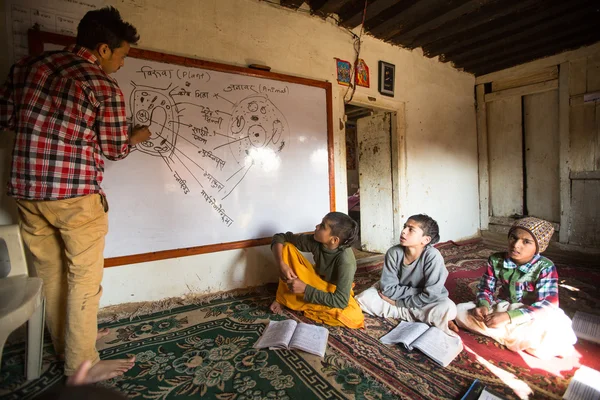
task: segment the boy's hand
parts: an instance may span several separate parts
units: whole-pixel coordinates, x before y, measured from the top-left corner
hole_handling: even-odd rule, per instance
[[[385,301],[392,305],[396,306],[395,302],[386,296],[380,291],[378,291],[379,296]]]
[[[481,322],[485,322],[485,320],[489,313],[489,308],[486,306],[481,306],[475,308],[471,310],[472,315],[478,320]]]
[[[283,281],[288,282],[294,279],[297,279],[297,275],[294,272],[286,263],[282,262],[281,261],[280,268],[280,277]]]
[[[289,282],[288,283],[288,287],[292,293],[299,294],[304,293],[307,285],[302,281],[300,279],[296,278]]]
[[[485,323],[488,328],[499,328],[509,323],[510,322],[510,318],[507,312],[496,312],[498,313],[493,313],[486,316],[485,319]]]
[[[141,125],[136,125],[132,130],[129,140],[129,144],[132,146],[145,141],[149,139],[151,135],[151,133],[147,126]]]

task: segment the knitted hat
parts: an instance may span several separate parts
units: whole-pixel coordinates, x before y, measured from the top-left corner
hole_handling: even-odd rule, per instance
[[[524,230],[531,234],[536,243],[537,254],[545,251],[554,232],[554,228],[551,223],[541,219],[533,217],[525,217],[514,222],[508,233],[509,236],[515,229],[519,228]]]

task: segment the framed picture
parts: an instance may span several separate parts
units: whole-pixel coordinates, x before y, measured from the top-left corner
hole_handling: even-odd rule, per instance
[[[350,62],[336,58],[337,82],[342,85],[350,86],[351,82],[351,66]]]
[[[363,59],[358,59],[356,66],[355,83],[359,86],[370,88],[370,84],[369,69],[366,63]]]
[[[395,65],[383,61],[379,61],[378,89],[381,94],[387,96],[394,97],[395,77]]]

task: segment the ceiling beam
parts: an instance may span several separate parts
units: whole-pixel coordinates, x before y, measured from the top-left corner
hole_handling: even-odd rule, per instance
[[[410,48],[414,48],[411,44],[412,42],[417,36],[439,28],[445,24],[478,10],[485,6],[499,0],[472,0],[465,3],[457,5],[457,7],[450,9],[445,12],[418,25],[407,31],[402,32],[390,38],[391,41],[395,43],[401,43]]]
[[[464,71],[472,73],[477,77],[491,76],[492,73],[502,73],[503,70],[519,66],[536,60],[551,57],[547,55],[533,55],[533,59],[531,55],[526,55],[520,58],[511,59],[505,63],[500,63],[492,65],[488,65],[481,68]],[[563,52],[567,52],[576,51],[582,47],[592,46],[598,43],[600,39],[595,35],[587,38],[582,42],[563,47]]]
[[[319,13],[325,15],[335,13],[337,14],[345,5],[352,0],[311,0],[309,2],[314,13]]]
[[[492,62],[484,62],[477,64],[473,64],[463,68],[467,71],[473,73],[477,76],[486,74],[522,64],[569,50],[592,44],[600,40],[600,31],[592,29],[590,33],[583,37],[569,38],[559,41],[554,41],[548,45],[544,46],[540,46],[528,52],[520,52]]]
[[[446,24],[438,29],[418,36],[412,41],[411,46],[417,47],[421,47],[440,40],[444,40],[456,34],[467,31],[480,26],[489,26],[495,20],[507,15],[525,11],[530,11],[536,8],[542,8],[539,0],[502,0],[497,2],[492,3],[486,7]]]
[[[579,32],[600,20],[600,16],[598,12],[584,8],[575,10],[569,14],[564,15],[549,19],[545,23],[531,24],[528,29],[517,29],[505,34],[499,35],[484,41],[477,42],[472,45],[470,49],[460,52],[445,52],[439,59],[444,62],[451,61],[458,63],[471,59],[485,56],[488,54],[496,53],[508,48],[521,47],[540,37],[547,38],[551,37],[556,38],[564,36],[564,32],[568,31],[572,34]]]
[[[452,60],[455,66],[470,69],[476,68],[486,64],[500,62],[507,59],[518,57],[523,54],[530,54],[542,50],[542,55],[550,55],[558,53],[562,51],[563,47],[561,47],[561,43],[577,43],[597,29],[595,26],[585,25],[578,25],[568,29],[558,31],[553,35],[538,37],[534,39],[526,41],[517,41],[505,46],[502,50],[487,54],[482,56],[469,58],[465,60],[459,61]]]
[[[280,5],[289,8],[294,9],[298,9],[304,2],[304,0],[280,0]]]
[[[508,35],[512,32],[537,24],[541,21],[559,15],[563,15],[573,9],[577,9],[590,3],[590,0],[572,0],[570,1],[562,1],[558,3],[548,2],[544,4],[540,3],[538,8],[532,12],[527,16],[518,18],[516,15],[508,15],[481,25],[477,27],[429,44],[423,46],[424,54],[430,57],[476,47],[480,43],[502,35]]]
[[[342,26],[352,29],[361,24],[363,19],[364,2],[360,1],[354,1],[341,9],[339,14]],[[368,0],[366,15],[367,19],[378,15],[392,6],[396,4],[399,0]]]
[[[365,25],[365,29],[373,35],[380,39],[385,40],[393,36],[397,33],[407,24],[416,24],[423,20],[424,16],[438,8],[439,4],[442,0],[407,0],[405,1],[399,1],[393,6],[373,18],[369,19]]]

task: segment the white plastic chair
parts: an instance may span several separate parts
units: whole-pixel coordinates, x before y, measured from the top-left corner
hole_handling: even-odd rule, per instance
[[[6,243],[10,260],[10,271],[7,277],[0,279],[0,363],[4,346],[9,334],[27,322],[28,335],[27,342],[27,355],[26,374],[27,380],[40,378],[42,364],[43,346],[45,302],[42,287],[42,279],[29,276],[22,239],[18,225],[0,226],[0,239]]]

